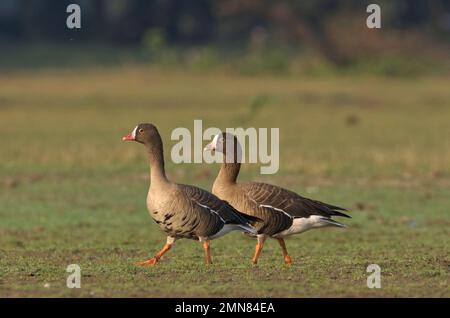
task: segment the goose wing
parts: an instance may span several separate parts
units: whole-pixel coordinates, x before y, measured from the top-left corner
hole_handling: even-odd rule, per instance
[[[179,185],[181,191],[191,204],[191,208],[204,216],[205,220],[210,219],[220,223],[222,227],[225,224],[232,224],[249,226],[251,221],[257,220],[257,218],[244,214],[238,211],[225,201],[220,199],[211,193],[207,191],[197,187],[189,185]]]
[[[252,200],[261,208],[271,209],[271,210],[284,213],[294,218],[307,218],[312,215],[319,215],[328,218],[335,216],[351,217],[341,212],[347,209],[303,197],[292,191],[273,185],[262,183],[243,183],[242,188],[248,197]]]

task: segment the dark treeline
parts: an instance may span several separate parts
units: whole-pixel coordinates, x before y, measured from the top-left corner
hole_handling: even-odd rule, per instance
[[[383,30],[407,31],[414,34],[416,40],[421,32],[425,38],[435,37],[443,42],[448,41],[450,29],[450,0],[382,0],[374,1],[352,0],[319,0],[309,1],[281,0],[277,1],[265,0],[225,0],[221,1],[205,0],[10,0],[1,0],[0,5],[0,43],[62,42],[75,38],[78,43],[104,43],[116,45],[140,45],[148,31],[159,30],[169,45],[199,45],[212,44],[234,46],[264,41],[279,45],[311,47],[321,52],[330,60],[337,63],[345,63],[347,46],[357,50],[369,46],[373,50],[373,42],[381,43],[380,46],[393,45],[394,40],[385,41],[371,35],[371,43],[365,43],[366,33],[365,22],[367,5],[374,2],[382,7]],[[80,4],[82,12],[82,27],[79,31],[66,29],[66,6],[72,3]],[[360,39],[363,44],[354,46],[348,38]]]

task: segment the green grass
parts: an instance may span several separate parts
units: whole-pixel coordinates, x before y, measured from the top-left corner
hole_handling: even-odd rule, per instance
[[[0,78],[0,296],[156,296],[295,297],[320,296],[341,297],[416,296],[449,297],[450,177],[450,94],[448,78],[396,79],[374,78],[355,78],[249,77],[216,73],[200,74],[127,66],[121,68],[10,73]],[[258,266],[250,265],[255,242],[237,232],[212,242],[213,266],[203,265],[203,252],[199,242],[180,240],[158,265],[152,268],[137,268],[133,263],[152,255],[166,240],[146,212],[145,201],[148,185],[148,170],[142,145],[121,142],[120,138],[139,122],[150,121],[159,126],[165,142],[167,160],[173,143],[170,139],[171,130],[181,126],[193,129],[193,119],[204,119],[204,126],[231,127],[280,127],[280,171],[277,175],[261,176],[258,165],[244,165],[240,180],[262,180],[282,185],[310,197],[350,208],[353,219],[346,221],[348,230],[328,229],[312,231],[290,238],[287,243],[295,265],[285,267],[276,241],[267,241]],[[167,162],[168,175],[177,182],[190,183],[209,189],[218,170],[216,165],[189,164],[177,165]],[[80,264],[82,271],[82,289],[75,290],[66,288],[66,266],[73,263]],[[368,289],[366,267],[374,262],[382,268],[382,289]]]

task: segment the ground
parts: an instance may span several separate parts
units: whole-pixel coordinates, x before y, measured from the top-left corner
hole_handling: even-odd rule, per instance
[[[115,68],[2,73],[0,77],[0,191],[0,297],[37,296],[241,297],[389,297],[449,297],[450,177],[450,94],[448,77],[415,79],[354,77],[331,78],[250,76],[176,71],[129,65]],[[174,181],[195,184],[210,190],[219,166],[203,164],[174,164],[170,162],[171,130],[177,127],[193,128],[193,119],[203,119],[203,127],[280,127],[280,171],[274,175],[260,175],[258,164],[245,164],[240,180],[260,180],[284,186],[306,196],[348,208],[353,218],[343,220],[349,228],[315,230],[287,239],[287,245],[295,264],[285,266],[278,245],[275,240],[267,241],[258,266],[250,264],[256,241],[236,232],[212,242],[213,266],[204,265],[201,243],[181,239],[156,267],[137,268],[134,263],[154,254],[165,243],[165,238],[146,212],[145,199],[148,187],[148,167],[142,145],[120,141],[138,122],[152,122],[160,128],[166,148],[167,173]],[[79,263],[82,272],[81,289],[68,289],[66,266]],[[366,284],[368,264],[378,264],[381,268],[381,289],[369,289]]]

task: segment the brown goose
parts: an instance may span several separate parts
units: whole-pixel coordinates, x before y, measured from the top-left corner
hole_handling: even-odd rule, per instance
[[[339,211],[347,211],[344,208],[305,198],[293,192],[274,185],[256,182],[242,183],[236,182],[239,173],[242,151],[240,144],[234,135],[227,133],[222,133],[215,136],[212,142],[205,147],[205,151],[217,151],[223,153],[224,159],[218,175],[214,182],[212,192],[220,198],[226,201],[235,208],[249,215],[257,217],[261,221],[253,221],[252,225],[257,229],[257,244],[252,262],[256,264],[267,236],[277,239],[282,249],[285,263],[291,264],[292,260],[288,253],[284,238],[291,235],[304,232],[310,229],[330,226],[345,227],[345,225],[333,220],[331,216],[351,217]]]
[[[166,176],[164,167],[163,146],[160,135],[156,127],[151,124],[139,124],[131,133],[121,139],[125,141],[134,141],[144,144],[148,153],[150,165],[150,186],[147,198],[147,207],[150,214],[163,231],[167,234],[167,241],[163,248],[152,258],[137,264],[143,266],[156,264],[164,254],[168,251],[177,239],[184,238],[198,240],[203,243],[205,254],[205,260],[207,264],[211,264],[210,247],[210,240],[221,236],[231,231],[236,230],[252,233],[257,233],[248,222],[256,219],[239,212],[227,203],[221,200],[209,192],[191,185],[177,184],[169,181]]]

